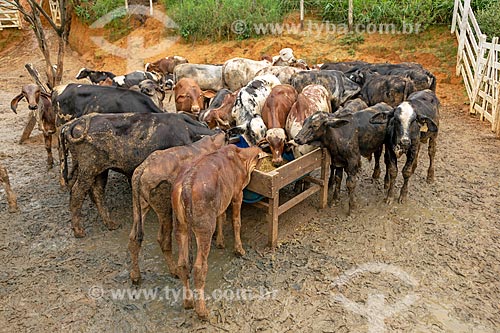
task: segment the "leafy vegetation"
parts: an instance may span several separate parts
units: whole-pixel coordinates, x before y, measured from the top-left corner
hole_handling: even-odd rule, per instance
[[[168,15],[178,24],[180,35],[187,40],[201,40],[244,39],[257,36],[259,31],[256,27],[271,23],[281,23],[287,14],[299,11],[299,0],[194,0],[162,0],[167,10]],[[399,29],[406,24],[419,25],[421,30],[436,24],[450,24],[453,11],[454,0],[383,0],[377,1],[353,0],[354,6],[353,18],[355,24],[392,24]],[[332,23],[346,23],[348,14],[348,0],[304,0],[304,6],[307,17],[311,17]],[[500,15],[500,2],[496,0],[471,0],[472,9],[477,13],[479,22],[484,32],[490,36],[500,36],[500,26],[496,21]],[[110,0],[73,0],[76,13],[84,22],[91,23],[118,7],[123,5],[122,1]],[[119,35],[126,33],[127,29],[123,25],[127,23],[126,19],[118,17],[118,21],[108,25],[108,29],[120,29]],[[240,22],[237,27],[234,22]]]
[[[492,3],[487,7],[477,12],[476,17],[481,28],[482,33],[487,34],[489,41],[494,37],[500,37],[500,25],[498,21],[500,17],[500,2],[495,2],[497,3]]]
[[[272,0],[210,0],[206,1],[190,0],[176,1],[178,0],[163,0],[169,15],[179,26],[181,36],[187,39],[214,39],[235,38],[239,39],[248,38],[256,34],[251,28],[256,24],[261,24],[271,22],[281,22],[287,11],[282,8],[280,1]],[[234,22],[241,20],[238,26],[234,26]]]

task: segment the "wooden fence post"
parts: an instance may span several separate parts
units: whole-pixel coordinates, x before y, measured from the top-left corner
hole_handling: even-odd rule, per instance
[[[466,39],[467,25],[470,8],[470,0],[465,0],[464,9],[462,16],[462,21],[460,25],[460,29],[459,42],[457,57],[456,73],[457,77],[460,73],[460,69],[463,55],[464,47]]]
[[[461,0],[455,0],[454,3],[453,15],[452,18],[451,33],[454,33],[456,28],[456,23],[458,14],[459,6],[459,1]]]
[[[472,93],[470,97],[469,95],[470,101],[470,107],[469,114],[475,114],[476,112],[474,108],[475,102],[477,98],[480,88],[488,67],[488,64],[490,60],[491,51],[485,61],[484,56],[486,49],[484,45],[487,38],[485,34],[481,34],[479,37],[478,50],[478,55],[476,61],[476,65],[474,69],[474,80],[472,84]],[[481,113],[481,117],[483,117],[483,113]]]

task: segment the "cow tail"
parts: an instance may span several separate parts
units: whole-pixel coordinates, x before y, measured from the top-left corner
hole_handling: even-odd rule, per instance
[[[68,165],[67,161],[68,155],[68,149],[66,143],[66,136],[67,138],[66,132],[68,128],[68,126],[63,126],[60,131],[59,135],[60,153],[59,151],[60,161],[61,184],[62,185],[64,186],[68,184]]]
[[[188,272],[190,272],[193,265],[193,256],[192,258],[193,249],[191,248],[193,243],[192,238],[192,229],[191,225],[192,215],[192,201],[190,197],[185,193],[184,186],[182,186],[182,183],[175,182],[178,186],[174,185],[171,194],[172,210],[178,224],[182,222],[187,230],[188,236],[188,245],[187,243],[188,251]],[[173,228],[178,230],[179,227],[177,225]]]
[[[70,131],[71,132],[65,135],[66,140],[72,144],[79,143],[86,139],[89,131],[91,118],[89,117],[84,117],[83,121],[82,118],[77,118],[70,123],[69,122],[67,127],[71,129]],[[78,137],[74,137],[72,131],[73,133],[72,129],[76,126],[77,123],[84,121],[84,129],[82,135]]]

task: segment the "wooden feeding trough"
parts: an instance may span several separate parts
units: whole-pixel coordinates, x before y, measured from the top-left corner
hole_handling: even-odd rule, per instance
[[[327,204],[328,190],[328,173],[330,162],[330,158],[328,153],[325,149],[317,148],[317,149],[274,170],[267,172],[256,170],[252,172],[251,179],[246,189],[266,197],[262,200],[253,204],[267,209],[268,230],[268,243],[270,247],[274,249],[277,245],[278,235],[278,219],[280,215],[315,193],[320,191],[320,208],[325,208]],[[311,185],[308,188],[291,199],[280,205],[279,200],[279,190],[301,177]],[[321,174],[319,178],[310,176],[307,174],[321,167]]]

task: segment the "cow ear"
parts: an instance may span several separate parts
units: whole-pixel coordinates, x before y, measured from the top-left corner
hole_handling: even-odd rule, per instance
[[[370,121],[368,121],[372,124],[383,124],[387,123],[389,119],[393,116],[394,112],[394,110],[390,110],[392,111],[386,111],[377,113],[371,117]]]
[[[204,90],[206,91],[202,91],[202,94],[205,98],[209,98],[210,99],[215,97],[216,93],[214,90]]]
[[[14,98],[11,102],[11,110],[15,113],[17,114],[17,112],[16,112],[19,101],[21,101],[24,96],[23,92],[15,97]]]
[[[350,121],[345,119],[331,118],[329,119],[327,119],[325,123],[328,127],[336,128],[341,127],[348,124]]]
[[[428,131],[432,132],[436,132],[438,131],[438,127],[436,123],[430,118],[422,115],[418,115],[417,118],[417,120],[422,126],[425,122],[427,125]]]

